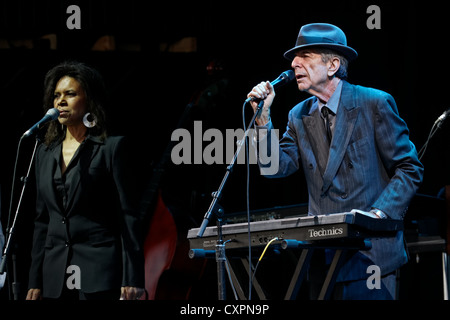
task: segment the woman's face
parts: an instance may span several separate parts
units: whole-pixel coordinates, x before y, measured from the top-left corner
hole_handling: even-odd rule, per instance
[[[72,77],[64,76],[57,83],[54,94],[54,107],[61,111],[58,120],[61,124],[68,126],[83,125],[82,119],[86,112],[86,94],[78,81]]]

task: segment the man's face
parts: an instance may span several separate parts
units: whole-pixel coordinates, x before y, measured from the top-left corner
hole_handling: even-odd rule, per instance
[[[295,72],[298,87],[300,91],[305,91],[311,94],[322,92],[329,80],[329,63],[323,62],[321,54],[312,49],[304,49],[296,52],[296,56],[293,60],[291,65]]]

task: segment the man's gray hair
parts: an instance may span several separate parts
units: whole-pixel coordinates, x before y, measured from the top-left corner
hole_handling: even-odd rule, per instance
[[[335,74],[335,76],[343,80],[345,80],[346,79],[348,75],[347,71],[348,67],[348,61],[345,57],[338,53],[332,50],[328,49],[321,48],[317,48],[317,53],[321,55],[322,57],[322,61],[325,63],[332,60],[332,59],[337,58],[340,60],[340,66],[338,70]]]

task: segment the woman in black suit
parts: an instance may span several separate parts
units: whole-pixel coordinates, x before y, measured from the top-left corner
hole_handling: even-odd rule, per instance
[[[57,108],[60,112],[58,120],[50,123],[46,133],[44,143],[39,146],[36,158],[37,215],[35,221],[31,266],[27,299],[53,298],[57,299],[139,299],[144,291],[144,264],[142,227],[137,208],[138,199],[132,174],[127,171],[130,167],[126,162],[123,137],[108,136],[105,127],[104,107],[106,92],[102,78],[98,72],[84,64],[76,62],[65,62],[48,71],[45,80],[44,104],[46,109]]]

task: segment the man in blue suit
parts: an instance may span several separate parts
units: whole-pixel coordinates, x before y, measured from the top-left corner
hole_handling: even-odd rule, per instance
[[[399,115],[396,104],[392,96],[383,91],[350,84],[346,80],[348,62],[357,57],[357,52],[347,45],[346,37],[342,29],[330,24],[315,23],[302,26],[295,46],[283,55],[292,62],[299,90],[310,93],[312,97],[296,105],[289,113],[287,129],[279,141],[279,171],[269,177],[282,177],[292,174],[301,167],[306,177],[309,196],[309,215],[315,215],[348,212],[354,209],[360,210],[374,219],[403,219],[410,201],[417,191],[423,176],[423,166],[419,161],[415,147],[409,138],[409,131],[406,124]],[[339,273],[333,296],[337,299],[395,299],[396,270],[408,261],[402,232],[399,231],[395,236],[386,238],[372,238],[372,250],[356,252],[348,258]],[[259,100],[264,100],[264,106],[256,121],[259,144],[270,141],[273,127],[270,117],[270,107],[275,96],[274,87],[268,82],[262,82],[253,88],[248,97],[257,98],[251,103],[255,111]],[[369,265],[379,267],[381,275],[381,289],[369,288],[367,284]],[[310,278],[313,285],[330,256],[326,250],[321,263],[313,262],[310,269]],[[316,294],[313,287],[311,294],[314,299]]]

